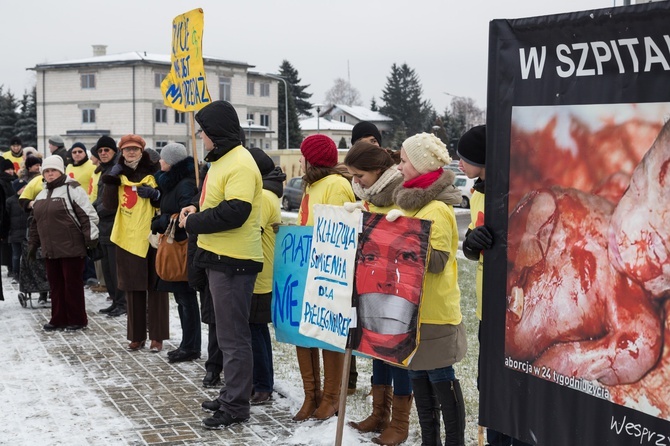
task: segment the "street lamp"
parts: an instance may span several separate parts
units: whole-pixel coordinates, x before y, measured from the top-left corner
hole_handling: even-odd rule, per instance
[[[320,112],[322,104],[315,104],[317,115],[317,133],[320,133]]]
[[[282,77],[271,74],[266,73],[265,76],[278,80],[280,80],[284,83],[285,89],[285,145],[285,149],[289,149],[289,126],[288,121],[289,123],[288,110],[288,95],[289,93],[286,80]]]
[[[247,147],[251,148],[251,126],[253,122],[253,120],[251,119],[247,119],[248,129],[248,140]]]

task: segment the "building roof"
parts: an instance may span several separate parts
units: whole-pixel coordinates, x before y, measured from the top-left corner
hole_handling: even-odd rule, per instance
[[[130,65],[143,62],[165,65],[170,65],[171,61],[170,55],[134,51],[132,52],[94,56],[88,58],[48,63],[38,64],[32,69],[38,71],[53,68],[68,68],[78,66],[113,65]],[[255,66],[243,62],[226,60],[212,57],[204,56],[204,64],[218,64],[233,65],[248,68]]]
[[[317,123],[317,117],[309,117],[299,121],[300,129],[306,131],[327,130],[347,131],[351,132],[353,125],[333,120],[327,119],[322,117],[318,119]]]
[[[339,109],[343,112],[352,116],[360,121],[378,122],[383,121],[392,121],[392,118],[386,116],[379,112],[370,110],[363,106],[349,106],[341,104],[335,104],[328,108],[322,115],[333,114]]]

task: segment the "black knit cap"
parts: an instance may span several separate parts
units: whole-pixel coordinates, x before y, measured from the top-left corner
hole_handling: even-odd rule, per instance
[[[3,172],[10,169],[15,169],[14,163],[10,160],[5,158],[1,158],[3,159],[0,162],[0,168]]]
[[[77,148],[81,148],[85,153],[87,151],[86,147],[83,143],[79,142],[75,142],[71,147],[70,149],[70,153],[73,149]]]
[[[30,155],[28,156],[27,156],[24,164],[25,164],[26,169],[28,169],[33,166],[37,164],[41,165],[42,163],[42,159],[38,157]]]
[[[104,135],[96,142],[97,149],[105,147],[109,148],[116,152],[118,151],[117,145],[114,139],[109,136],[105,135]]]
[[[253,147],[248,149],[257,165],[259,169],[262,176],[266,175],[273,171],[275,167],[275,164],[271,157],[266,154],[262,149]]]
[[[352,137],[351,139],[352,145],[361,138],[368,136],[373,136],[377,141],[380,146],[382,145],[382,137],[380,132],[376,126],[372,123],[367,121],[361,121],[354,125],[352,132]]]
[[[458,142],[457,148],[457,152],[460,158],[469,164],[479,167],[485,167],[486,157],[486,125],[480,125],[473,127],[462,135]]]
[[[15,136],[10,139],[10,146],[13,145],[22,145],[22,142],[20,138],[16,136]]]

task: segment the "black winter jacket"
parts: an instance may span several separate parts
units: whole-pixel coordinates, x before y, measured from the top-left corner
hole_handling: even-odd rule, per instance
[[[20,243],[26,240],[28,223],[27,223],[28,215],[20,205],[17,194],[6,200],[6,205],[9,221],[9,232],[7,238],[8,243]]]
[[[98,225],[100,237],[100,243],[110,244],[110,238],[117,210],[116,208],[112,210],[108,209],[103,206],[103,197],[105,185],[102,181],[98,181],[97,188],[98,190],[96,199],[93,203],[100,220]],[[118,153],[107,163],[102,163],[96,168],[95,173],[100,173],[101,177],[109,171],[118,160]]]

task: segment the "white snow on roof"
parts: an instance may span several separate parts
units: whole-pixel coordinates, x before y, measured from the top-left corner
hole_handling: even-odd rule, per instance
[[[322,117],[318,119],[318,124],[316,116],[300,120],[299,123],[301,130],[332,130],[350,131],[353,129],[353,125],[350,124],[328,119]]]
[[[328,113],[332,114],[338,109],[354,117],[360,121],[392,121],[392,118],[386,116],[376,111],[372,111],[367,108],[363,106],[350,106],[339,104],[335,104],[332,110]]]
[[[169,54],[159,54],[133,51],[132,52],[94,56],[88,58],[55,62],[39,64],[36,67],[47,66],[71,65],[84,64],[96,64],[122,62],[142,61],[169,64],[171,63],[171,58]],[[203,55],[205,60],[217,61],[226,63],[250,65],[244,62],[234,61],[230,61],[214,57]]]

